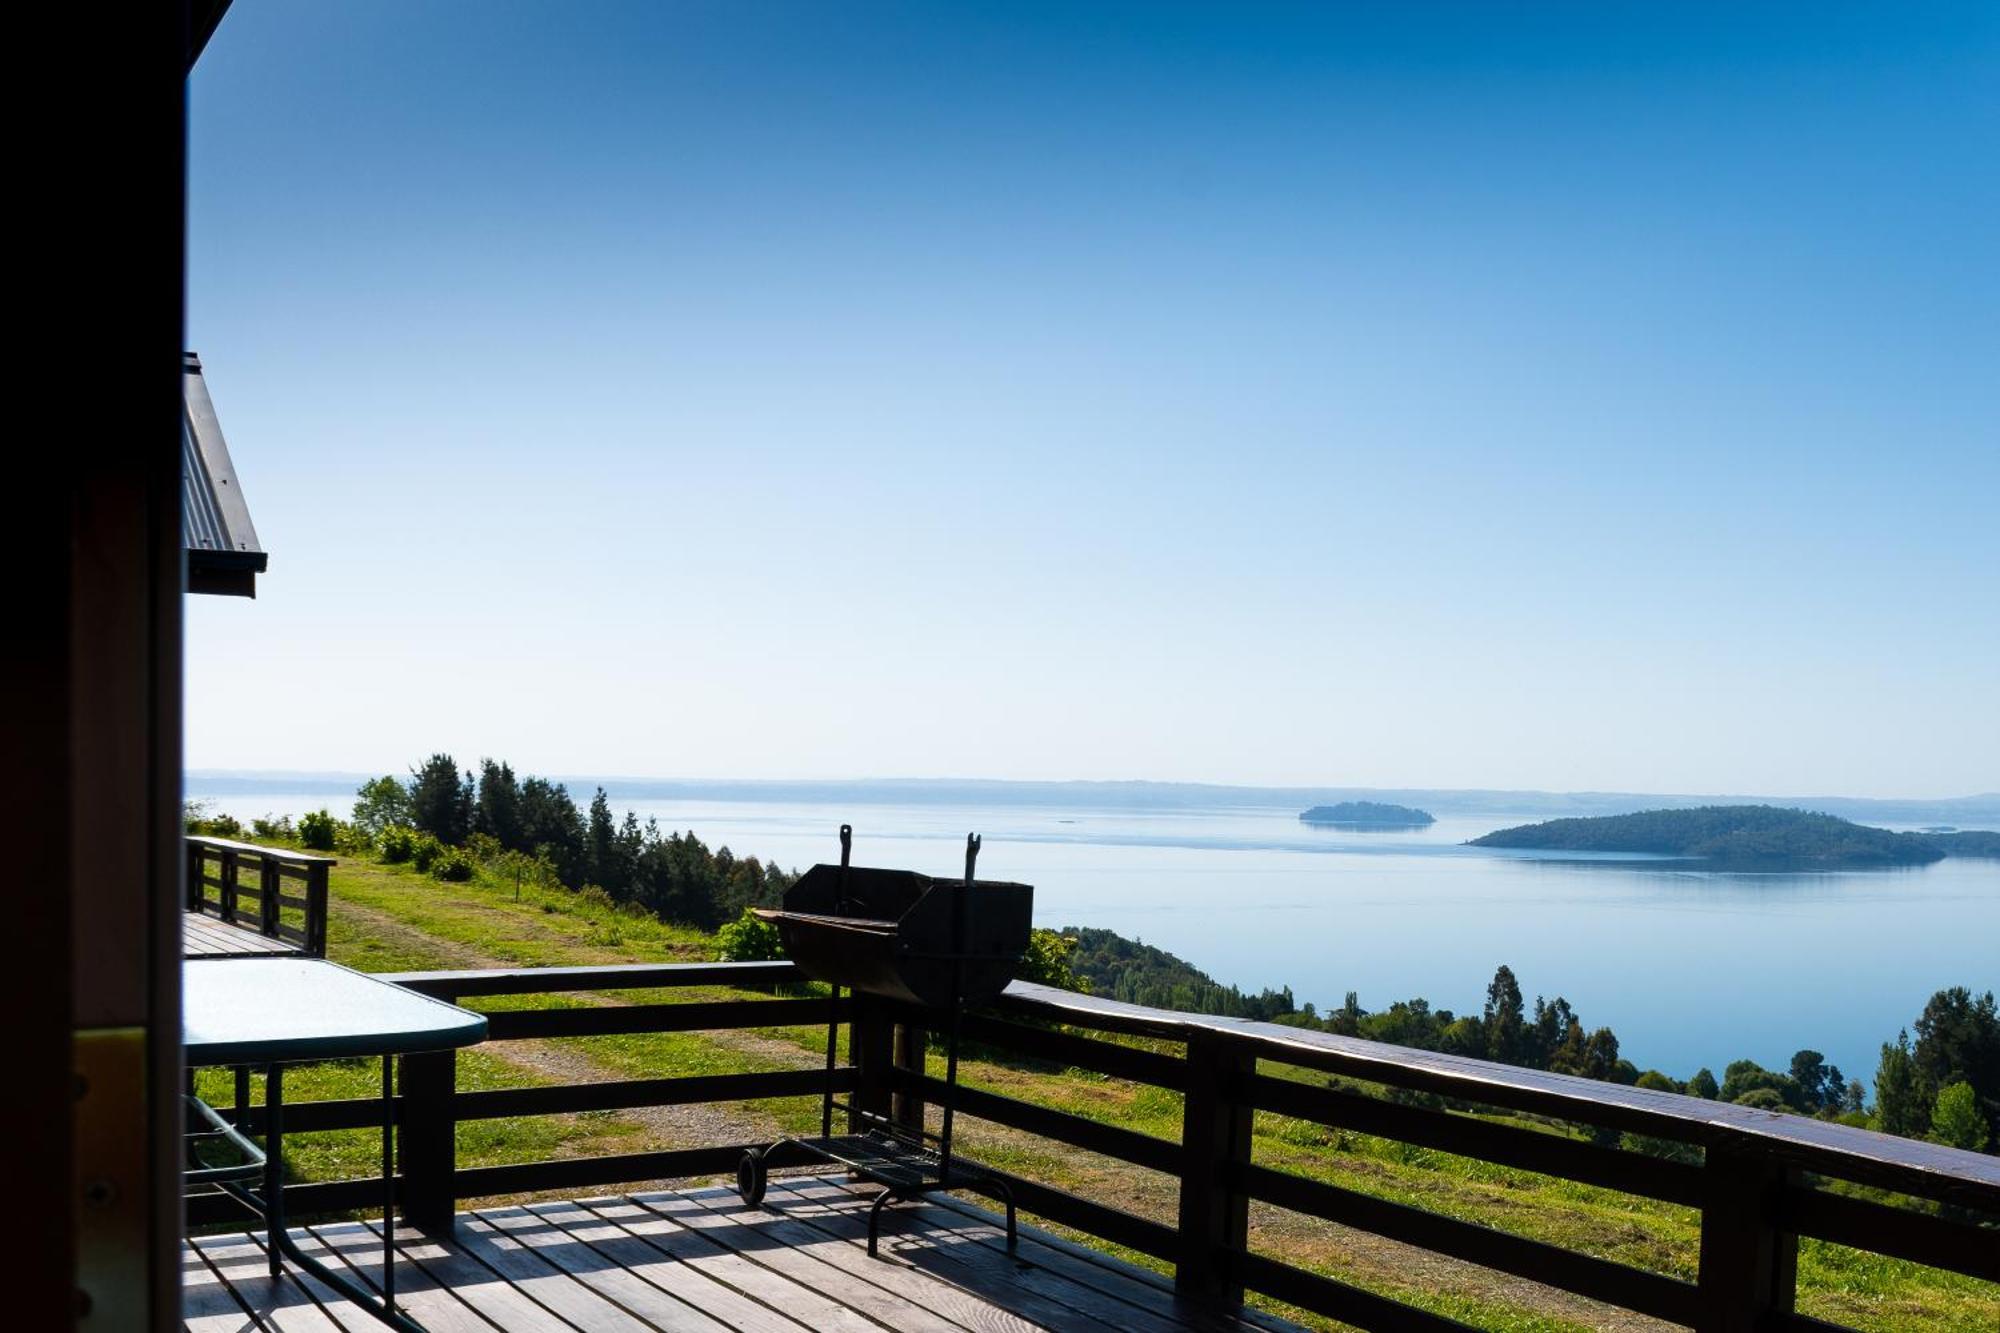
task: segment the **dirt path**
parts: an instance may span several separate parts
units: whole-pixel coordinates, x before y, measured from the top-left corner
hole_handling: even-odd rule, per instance
[[[1251,1215],[1252,1241],[1257,1248],[1324,1265],[1358,1284],[1426,1288],[1519,1308],[1579,1326],[1621,1333],[1653,1333],[1670,1325],[1358,1230],[1256,1203]],[[639,1130],[635,1151],[769,1141],[783,1133],[775,1118],[736,1102],[625,1109],[614,1114]],[[1172,1226],[1177,1215],[1177,1183],[1161,1174],[1077,1150],[1063,1149],[1065,1167],[1078,1176],[1076,1191]],[[514,966],[462,944],[428,934],[379,909],[342,900],[339,912],[372,937],[436,959],[438,968],[473,969]],[[514,1040],[481,1048],[500,1060],[556,1084],[611,1081],[625,1076],[575,1049],[544,1040]],[[818,1062],[794,1043],[753,1031],[718,1031],[701,1035],[718,1047],[771,1063],[807,1068]],[[965,1141],[972,1153],[983,1143],[1032,1153],[1049,1151],[1048,1142],[1009,1128],[977,1120],[966,1126]],[[576,998],[607,1006],[626,1002],[600,993],[577,992]],[[601,962],[630,961],[608,950]]]

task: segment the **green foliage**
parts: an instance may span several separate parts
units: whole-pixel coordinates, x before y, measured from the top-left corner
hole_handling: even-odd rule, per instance
[[[292,819],[288,815],[271,816],[252,818],[251,825],[253,836],[259,840],[286,842],[295,840],[296,832]]]
[[[354,824],[372,836],[379,836],[384,830],[397,825],[410,825],[412,821],[410,793],[406,785],[394,777],[385,775],[365,782],[358,788],[351,818]]]
[[[1561,819],[1500,830],[1472,840],[1472,845],[1514,848],[1662,854],[1740,865],[1867,866],[1922,864],[1939,860],[1945,853],[1916,834],[1889,832],[1818,813],[1760,805],[1657,810],[1623,815]]]
[[[1102,929],[1069,927],[1062,932],[1077,941],[1069,960],[1073,975],[1088,984],[1090,992],[1127,1002],[1178,1011],[1269,1020],[1296,1008],[1290,988],[1247,995],[1234,986],[1223,986],[1205,973],[1169,953]]]
[[[1972,1086],[1964,1082],[1955,1082],[1942,1089],[1935,1102],[1929,1137],[1942,1144],[1972,1151],[1982,1151],[1988,1146],[1989,1130]]]
[[[472,830],[473,796],[472,776],[468,773],[461,778],[454,759],[449,754],[436,753],[413,771],[409,789],[409,813],[413,826],[445,845],[459,845]]]
[[[1702,1099],[1713,1100],[1717,1099],[1719,1094],[1719,1086],[1712,1072],[1707,1067],[1702,1067],[1689,1079],[1686,1088],[1688,1094]]]
[[[1993,991],[1976,997],[1967,987],[1953,987],[1934,993],[1915,1023],[1916,1041],[1911,1055],[1919,1088],[1933,1100],[1946,1086],[1958,1081],[1970,1085],[1980,1113],[1991,1130],[2000,1131],[2000,1014]]]
[[[425,869],[433,878],[447,882],[464,882],[473,879],[478,865],[471,856],[459,848],[440,848]]]
[[[1801,1087],[1790,1076],[1766,1069],[1753,1060],[1744,1059],[1730,1063],[1726,1068],[1719,1095],[1721,1100],[1749,1105],[1764,1105],[1764,1098],[1755,1102],[1745,1101],[1751,1092],[1769,1092],[1781,1109],[1808,1110]]]
[[[736,919],[723,925],[716,933],[719,956],[725,961],[762,961],[784,958],[780,936],[776,927],[756,916],[747,907]]]
[[[1634,1082],[1634,1086],[1651,1090],[1680,1093],[1685,1090],[1675,1080],[1659,1071],[1649,1069],[1640,1074]]]
[[[213,813],[211,803],[199,800],[188,800],[183,802],[183,819],[184,831],[189,834],[226,838],[239,838],[244,830],[240,822],[231,815]]]
[[[503,850],[527,851],[533,845],[526,841],[522,822],[521,791],[510,765],[487,758],[482,760],[473,813],[473,826],[476,832],[492,838]]]
[[[418,871],[428,873],[446,850],[445,845],[429,833],[419,833],[414,840],[410,861]]]
[[[1883,1045],[1875,1083],[1876,1099],[1874,1126],[1878,1131],[1909,1137],[1921,1137],[1929,1130],[1933,1099],[1920,1084],[1906,1029],[1898,1035],[1897,1043]]]
[[[382,830],[377,840],[379,852],[385,862],[396,864],[412,861],[419,841],[423,836],[410,827],[395,824]]]
[[[1031,930],[1029,943],[1016,973],[1019,979],[1072,991],[1089,993],[1090,982],[1074,972],[1073,959],[1079,944],[1077,936],[1047,929],[1037,928]]]
[[[1385,828],[1406,828],[1427,826],[1435,822],[1435,817],[1423,810],[1405,806],[1368,801],[1349,801],[1327,806],[1314,806],[1299,816],[1300,821],[1310,824],[1325,824]]]
[[[1501,963],[1489,985],[1481,1023],[1485,1038],[1487,1057],[1500,1063],[1520,1064],[1525,1050],[1525,1029],[1524,999],[1515,975],[1507,965]]]
[[[1780,1092],[1773,1088],[1765,1086],[1758,1086],[1745,1091],[1739,1096],[1729,1099],[1742,1106],[1771,1111],[1785,1111],[1790,1109]]]
[[[325,808],[300,816],[297,827],[299,840],[306,849],[317,851],[331,851],[335,849],[336,835],[336,820]]]

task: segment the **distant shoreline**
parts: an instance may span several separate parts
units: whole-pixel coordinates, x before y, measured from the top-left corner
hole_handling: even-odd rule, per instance
[[[987,779],[851,779],[829,780],[673,779],[551,774],[577,792],[603,786],[613,798],[816,803],[1057,806],[1165,810],[1244,808],[1300,809],[1360,800],[1415,806],[1445,818],[1542,812],[1552,817],[1634,813],[1642,810],[1732,804],[1770,804],[1794,807],[1863,822],[1951,824],[1961,829],[2000,828],[2000,792],[1945,798],[1872,798],[1828,796],[1698,795],[1445,788],[1265,787],[1131,781],[1026,781]],[[351,795],[360,782],[379,774],[315,771],[194,769],[184,776],[189,790],[206,795],[253,795],[264,793]]]

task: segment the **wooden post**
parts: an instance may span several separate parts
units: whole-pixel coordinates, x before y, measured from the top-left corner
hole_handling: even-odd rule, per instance
[[[859,1132],[866,1126],[865,1115],[887,1118],[891,1115],[892,1100],[889,1085],[889,1067],[894,1057],[894,1029],[880,1001],[861,992],[854,992],[850,1009],[850,1056],[857,1070],[857,1087],[850,1100],[849,1133]]]
[[[894,1025],[892,1059],[895,1066],[918,1078],[924,1075],[927,1044],[927,1030],[915,1021],[901,1021]],[[897,1126],[908,1131],[919,1132],[924,1129],[926,1104],[920,1093],[898,1090],[891,1099],[891,1117]]]
[[[203,911],[205,894],[204,883],[206,862],[204,846],[188,838],[185,843],[186,861],[186,880],[185,889],[187,910],[197,912]]]
[[[1776,1222],[1781,1194],[1790,1172],[1769,1157],[1711,1147],[1705,1155],[1698,1283],[1703,1333],[1748,1333],[1767,1326],[1769,1316],[1789,1314],[1794,1307],[1798,1236],[1779,1229]]]
[[[1255,1059],[1223,1033],[1191,1034],[1187,1044],[1188,1075],[1185,1094],[1178,1228],[1181,1244],[1175,1271],[1176,1287],[1184,1296],[1237,1308],[1243,1297],[1242,1283],[1231,1273],[1227,1252],[1241,1250],[1247,1245],[1249,1199],[1240,1186],[1240,1167],[1250,1162],[1254,1109],[1238,1101],[1238,1078],[1254,1071]]]
[[[275,858],[267,855],[258,857],[259,873],[259,896],[260,932],[267,937],[278,938],[281,918],[281,899],[282,886],[281,867]]]
[[[219,914],[224,921],[235,924],[236,920],[239,864],[237,855],[233,850],[223,849],[220,853],[220,863]]]
[[[329,864],[322,861],[316,861],[307,866],[306,883],[306,902],[304,930],[307,939],[306,950],[312,957],[325,957],[327,947]]]
[[[449,1050],[402,1056],[398,1155],[402,1165],[402,1210],[405,1223],[429,1234],[449,1234],[455,1211],[455,1121],[452,1104],[455,1093],[456,1051]]]

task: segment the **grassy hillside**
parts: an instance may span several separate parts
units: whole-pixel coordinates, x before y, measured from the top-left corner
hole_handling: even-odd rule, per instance
[[[710,937],[619,911],[601,898],[478,876],[470,883],[444,884],[403,867],[346,857],[332,875],[331,954],[365,971],[691,960],[714,956]],[[1695,1274],[1699,1236],[1691,1210],[1263,1113],[1257,1120],[1255,1160],[1345,1186],[1684,1278]],[[1579,1298],[1261,1205],[1253,1214],[1253,1245],[1320,1271],[1486,1328],[1535,1331],[1654,1326]],[[824,1029],[801,1028],[755,1033],[671,1034],[489,1044],[460,1056],[461,1088],[516,1086],[620,1077],[813,1066]],[[463,1125],[459,1131],[460,1161],[472,1165],[737,1141],[808,1128],[817,1120],[816,1099],[785,1099],[740,1106],[648,1109]],[[1875,1330],[2000,1327],[2000,1287],[1808,1240],[1799,1259],[1801,1309],[1816,1316]],[[1167,1177],[961,1117],[962,1141],[969,1151],[1000,1166],[1172,1223],[1177,1182]],[[1179,1139],[1180,1097],[1083,1072],[972,1060],[961,1069],[966,1082],[1171,1140]],[[376,1170],[374,1132],[299,1135],[298,1173],[305,1178],[357,1177]],[[295,1098],[369,1096],[379,1089],[377,1064],[360,1060],[320,1066],[288,1080]],[[522,997],[506,1004],[546,1006],[626,1002],[632,995]],[[204,1075],[209,1094],[228,1101],[220,1075]],[[1304,1079],[1325,1077],[1268,1065],[1264,1072]],[[1539,1132],[1568,1133],[1566,1127],[1534,1123]],[[1285,1311],[1317,1327],[1335,1326]]]

